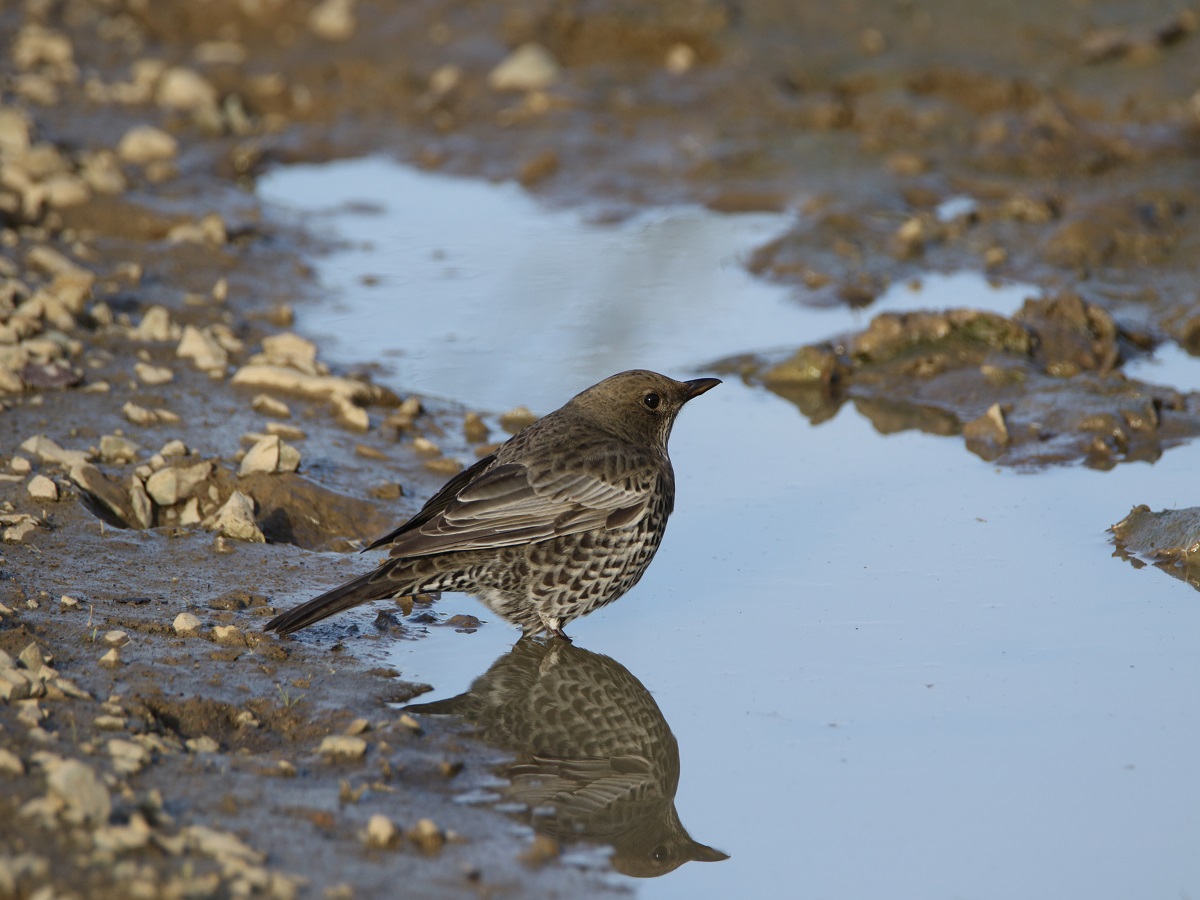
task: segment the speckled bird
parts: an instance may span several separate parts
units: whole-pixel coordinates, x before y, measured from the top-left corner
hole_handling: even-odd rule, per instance
[[[713,377],[680,382],[652,371],[634,370],[616,374],[578,394],[562,407],[531,424],[487,456],[451,479],[412,519],[366,548],[389,547],[389,558],[375,569],[272,619],[265,628],[287,635],[352,607],[372,601],[430,591],[460,591],[478,596],[494,613],[519,626],[527,637],[543,631],[565,639],[564,626],[622,596],[639,581],[656,553],[674,504],[675,484],[667,447],[673,424],[685,403],[721,383]]]

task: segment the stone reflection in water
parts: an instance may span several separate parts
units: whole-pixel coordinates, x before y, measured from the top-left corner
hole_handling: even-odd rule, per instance
[[[612,659],[555,638],[545,640],[523,639],[473,682],[469,691],[451,699],[407,706],[408,711],[423,714],[454,714],[473,725],[479,738],[517,754],[501,773],[510,781],[506,796],[526,806],[536,832],[563,842],[583,840],[612,845],[611,865],[624,874],[648,878],[669,873],[687,861],[721,861],[728,855],[693,840],[681,824],[674,803],[680,772],[678,743],[651,694],[627,669]]]

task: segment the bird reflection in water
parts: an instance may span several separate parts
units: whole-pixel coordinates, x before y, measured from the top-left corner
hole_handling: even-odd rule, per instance
[[[524,638],[473,682],[468,692],[446,700],[407,706],[409,711],[421,714],[454,714],[469,722],[484,741],[516,753],[516,760],[504,766],[501,773],[510,781],[506,796],[526,806],[536,832],[563,842],[585,840],[612,846],[611,864],[621,873],[639,877],[661,876],[689,861],[721,861],[728,855],[693,840],[680,822],[674,801],[680,774],[678,743],[651,694],[626,668],[612,659],[555,638],[542,640]]]

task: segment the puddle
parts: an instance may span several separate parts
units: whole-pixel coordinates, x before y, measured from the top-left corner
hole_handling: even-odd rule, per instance
[[[1157,347],[1153,353],[1130,360],[1122,367],[1129,378],[1141,380],[1151,384],[1171,386],[1183,392],[1191,392],[1200,391],[1200,358],[1190,355],[1176,343],[1166,342]]]
[[[723,862],[686,864],[660,879],[623,879],[641,896],[1013,897],[1038,896],[1180,896],[1200,890],[1199,766],[1200,710],[1193,697],[1200,675],[1200,597],[1186,584],[1114,559],[1103,529],[1141,502],[1156,509],[1194,505],[1200,446],[1172,449],[1156,465],[1130,464],[1105,473],[1077,466],[1028,475],[989,467],[954,442],[911,431],[883,437],[852,411],[815,427],[782,400],[728,381],[687,408],[671,439],[679,499],[662,550],[634,592],[568,629],[580,648],[612,658],[651,694],[678,746],[677,816],[692,838],[731,855]],[[695,210],[667,211],[618,226],[587,225],[572,213],[547,212],[512,187],[456,181],[369,161],[278,172],[262,184],[267,199],[320,212],[321,223],[363,246],[315,263],[341,301],[336,309],[299,311],[302,330],[339,339],[332,353],[389,360],[397,387],[453,397],[497,412],[522,402],[543,413],[612,371],[642,365],[685,376],[711,357],[817,340],[859,325],[848,312],[807,309],[788,301],[786,289],[755,282],[737,268],[737,256],[783,227],[778,216],[723,217]],[[427,640],[396,643],[393,659],[406,678],[436,684],[424,701],[455,696],[506,654],[518,632],[494,621],[472,635],[436,628]],[[966,273],[889,291],[884,308],[982,307],[1011,314],[1029,289],[990,287]],[[494,618],[471,598],[447,594],[441,610]],[[372,216],[346,208],[363,198],[385,204]]]

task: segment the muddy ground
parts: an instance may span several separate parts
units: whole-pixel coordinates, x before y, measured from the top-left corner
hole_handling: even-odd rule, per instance
[[[794,285],[797,303],[869,305],[887,286],[935,270],[973,269],[1038,285],[1043,294],[1010,319],[972,312],[880,316],[860,333],[820,345],[796,334],[794,354],[730,358],[723,366],[792,400],[816,422],[849,400],[883,432],[913,427],[958,438],[986,460],[1018,466],[1150,460],[1200,433],[1200,396],[1124,378],[1122,364],[1168,340],[1200,355],[1200,11],[1181,3],[963,4],[948,2],[451,2],[30,0],[0,10],[0,392],[0,787],[0,896],[389,896],[399,883],[424,896],[543,896],[616,891],[600,870],[557,863],[558,840],[533,838],[497,811],[452,800],[489,783],[499,756],[446,720],[405,718],[394,708],[424,689],[372,661],[372,647],[435,627],[475,627],[440,605],[397,606],[368,629],[338,623],[284,642],[261,634],[263,618],[371,564],[346,551],[392,527],[457,468],[520,423],[395,393],[374,383],[371,370],[329,372],[314,344],[289,334],[294,305],[322,300],[307,264],[331,236],[299,232],[256,201],[254,178],[274,165],[382,151],[419,166],[521,182],[550,201],[617,218],[646,203],[701,202],[719,210],[796,209],[796,227],[749,260],[753,272]]]

